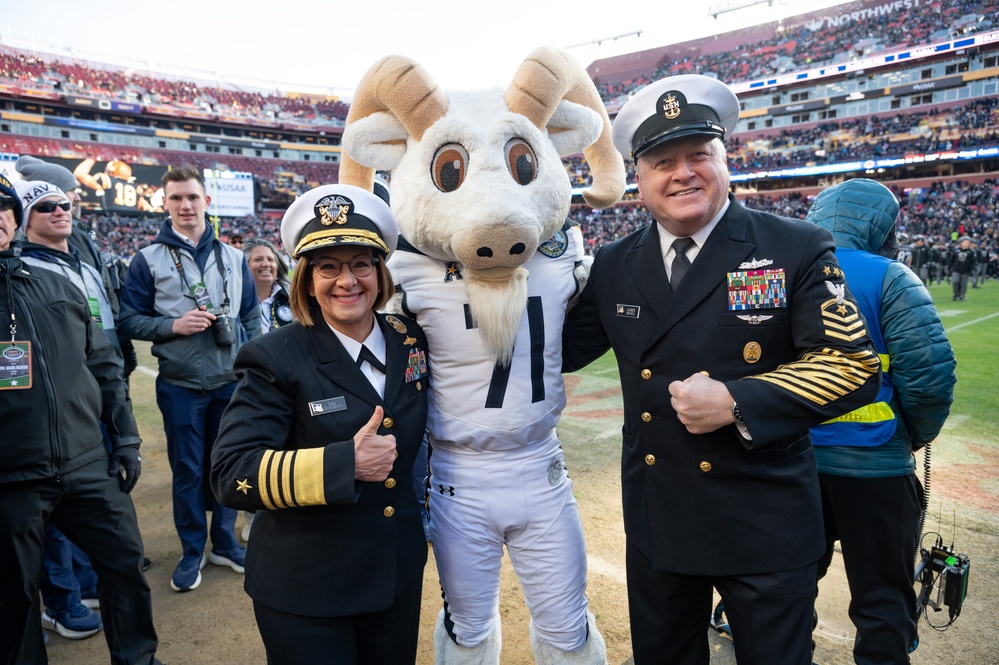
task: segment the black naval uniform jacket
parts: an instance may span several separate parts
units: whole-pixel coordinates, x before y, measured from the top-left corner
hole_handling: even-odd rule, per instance
[[[388,609],[398,594],[423,577],[427,546],[412,482],[414,460],[422,442],[427,416],[426,337],[411,319],[375,314],[386,341],[386,382],[383,400],[320,315],[311,329],[295,322],[249,342],[239,352],[234,363],[238,384],[223,417],[212,455],[211,485],[218,501],[231,508],[257,511],[246,557],[245,590],[253,600],[278,611],[316,617],[339,617]],[[384,407],[384,419],[378,433],[395,435],[398,457],[385,482],[355,482],[353,437],[370,419],[377,404]]]
[[[832,237],[818,226],[746,209],[730,195],[730,207],[705,242],[674,296],[669,285],[655,222],[599,250],[579,303],[569,313],[563,336],[564,371],[576,371],[612,348],[618,361],[624,402],[622,469],[623,510],[627,537],[651,562],[654,570],[695,575],[731,575],[767,573],[797,568],[815,561],[823,551],[823,524],[815,464],[808,428],[874,400],[879,387],[880,364],[835,258]],[[734,424],[703,435],[689,434],[670,404],[669,383],[702,371],[725,383],[740,408],[752,440],[743,439]],[[779,288],[761,294],[759,309],[740,310],[729,308],[730,274],[738,292],[739,272],[768,270],[783,294]]]

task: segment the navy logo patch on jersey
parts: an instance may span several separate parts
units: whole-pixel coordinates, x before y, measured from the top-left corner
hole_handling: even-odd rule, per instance
[[[553,236],[538,247],[538,251],[551,258],[556,258],[563,255],[566,251],[568,247],[568,237],[566,233],[563,229],[559,229]]]
[[[562,470],[564,469],[564,465],[561,455],[552,458],[547,467],[548,483],[553,487],[558,485],[561,479]]]
[[[445,262],[445,270],[444,283],[448,283],[457,280],[462,280],[463,278],[458,263],[453,261]]]

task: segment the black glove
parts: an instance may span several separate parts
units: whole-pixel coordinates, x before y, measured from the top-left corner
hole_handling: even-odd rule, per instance
[[[112,450],[108,476],[113,477],[121,471],[122,475],[120,479],[121,489],[126,493],[130,493],[134,487],[141,473],[141,459],[138,446],[122,446]]]

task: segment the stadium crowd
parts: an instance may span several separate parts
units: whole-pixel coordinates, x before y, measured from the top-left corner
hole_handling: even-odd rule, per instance
[[[963,236],[972,238],[987,268],[988,276],[997,277],[997,255],[999,241],[999,180],[989,179],[978,184],[961,180],[937,181],[924,188],[901,189],[890,187],[901,203],[897,229],[904,245],[920,234],[934,250],[945,252]],[[644,206],[632,197],[607,210],[595,210],[585,205],[574,205],[569,217],[581,226],[588,254],[594,254],[603,246],[649,223],[650,218]],[[150,243],[162,224],[162,215],[130,217],[113,214],[83,214],[81,226],[93,231],[99,242],[107,243],[127,260],[140,248]],[[246,239],[259,238],[281,247],[278,219],[266,214],[219,220],[219,236],[225,238],[237,233]],[[804,220],[811,205],[811,198],[796,192],[776,196],[754,195],[740,197],[747,207]]]
[[[609,82],[599,86],[602,98],[608,103],[622,101],[639,88],[665,76],[681,74],[709,74],[729,83],[742,82],[769,75],[836,62],[848,61],[860,56],[893,48],[924,44],[936,38],[942,39],[970,30],[963,20],[968,15],[995,17],[999,11],[999,3],[995,0],[968,0],[953,2],[938,1],[925,5],[905,8],[861,21],[848,22],[831,31],[824,26],[815,32],[807,23],[786,29],[778,28],[772,38],[743,45],[733,51],[710,52],[665,62],[648,74],[622,81]],[[853,4],[840,7],[842,14],[854,10]]]
[[[0,55],[0,78],[24,85],[63,93],[107,98],[129,103],[174,107],[180,110],[203,111],[259,121],[273,121],[288,120],[306,124],[314,121],[338,124],[344,120],[349,106],[338,99],[239,89],[229,86],[184,80],[170,80],[160,73],[144,74],[106,64],[95,67],[93,63],[63,62],[54,56],[47,57],[6,48]]]

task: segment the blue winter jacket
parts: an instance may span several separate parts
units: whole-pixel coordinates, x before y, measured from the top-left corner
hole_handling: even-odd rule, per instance
[[[929,293],[920,280],[908,267],[897,261],[890,261],[880,284],[854,279],[846,272],[849,289],[856,296],[868,324],[879,321],[888,360],[887,372],[895,388],[890,405],[896,416],[895,432],[886,442],[873,447],[844,436],[840,445],[815,447],[818,472],[834,475],[858,477],[888,477],[911,474],[916,466],[912,452],[936,438],[949,413],[955,381],[955,357]],[[874,180],[854,179],[826,189],[817,196],[806,218],[832,233],[838,254],[856,251],[855,260],[875,263],[884,260],[877,253],[894,233],[899,204],[889,189]]]

